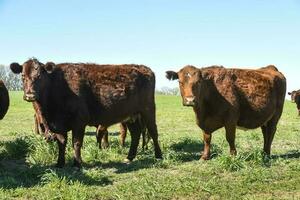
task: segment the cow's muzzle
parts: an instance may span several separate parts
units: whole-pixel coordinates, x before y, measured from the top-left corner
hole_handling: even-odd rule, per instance
[[[189,97],[185,97],[183,103],[184,106],[194,106],[195,104],[195,97],[193,96]]]
[[[23,98],[25,101],[32,102],[36,100],[36,98],[35,94],[31,93],[33,94],[24,94]]]

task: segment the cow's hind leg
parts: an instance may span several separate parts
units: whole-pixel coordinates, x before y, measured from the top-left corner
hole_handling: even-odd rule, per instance
[[[131,138],[131,143],[129,152],[127,158],[130,162],[131,161],[136,157],[137,151],[138,146],[141,133],[141,130],[139,125],[137,121],[133,122],[127,122],[126,124],[130,132]]]
[[[73,129],[72,132],[72,140],[74,151],[74,166],[80,168],[81,166],[82,161],[81,154],[81,148],[83,144],[84,132],[85,128],[84,126],[82,127],[78,127]]]
[[[271,119],[265,126],[262,126],[262,130],[264,138],[264,152],[268,155],[270,155],[271,151],[271,147],[272,143],[277,127],[276,128],[277,123],[277,119],[274,123],[274,120]]]
[[[227,142],[229,143],[230,149],[230,154],[232,155],[236,155],[237,153],[235,145],[236,128],[236,125],[234,124],[227,124],[229,125],[225,125],[226,137]]]
[[[125,145],[125,141],[127,133],[127,127],[126,123],[120,123],[120,144],[123,148]]]
[[[103,146],[103,148],[107,148],[109,146],[108,139],[108,132],[106,127],[99,125],[97,128],[96,134],[97,142],[99,146],[100,150]]]
[[[58,138],[57,142],[59,150],[59,153],[57,162],[56,167],[60,167],[60,168],[64,166],[65,164],[65,152],[67,141],[67,133],[62,133],[64,134],[56,134],[57,140]]]
[[[152,107],[154,108],[144,111],[146,112],[142,113],[142,119],[145,121],[148,132],[153,141],[154,148],[155,152],[155,157],[158,159],[162,159],[162,153],[159,145],[158,138],[158,134],[156,122],[155,111],[155,106]]]

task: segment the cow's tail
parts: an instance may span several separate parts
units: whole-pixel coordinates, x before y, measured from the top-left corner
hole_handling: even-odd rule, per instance
[[[0,119],[3,119],[8,110],[9,106],[9,96],[8,91],[3,82],[4,81],[0,81]]]

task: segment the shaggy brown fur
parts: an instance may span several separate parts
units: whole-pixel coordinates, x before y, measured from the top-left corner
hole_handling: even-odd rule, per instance
[[[74,151],[74,165],[80,167],[81,163],[81,150],[86,125],[93,126],[101,125],[108,127],[113,124],[123,121],[129,117],[140,114],[145,122],[150,135],[153,140],[155,151],[155,155],[158,159],[162,157],[158,141],[158,136],[156,123],[154,95],[155,83],[155,77],[150,68],[142,65],[102,65],[78,63],[64,63],[60,64],[48,63],[44,64],[35,59],[30,59],[21,66],[17,63],[12,63],[10,67],[14,73],[22,73],[24,86],[24,99],[31,102],[35,101],[40,104],[44,116],[51,131],[57,133],[58,144],[59,148],[59,156],[57,165],[61,167],[65,164],[65,150],[67,139],[67,132],[72,129],[72,139]],[[132,137],[130,149],[127,159],[131,160],[135,158],[141,130],[139,125],[136,121],[128,126]]]
[[[3,81],[0,80],[0,120],[3,119],[7,112],[9,107],[9,96],[8,91],[3,82]]]
[[[264,150],[266,154],[270,154],[271,145],[276,129],[277,124],[282,112],[286,89],[286,81],[284,76],[279,72],[275,66],[271,65],[256,70],[236,69],[227,69],[223,67],[215,66],[199,69],[193,66],[187,66],[181,69],[178,73],[171,71],[167,71],[167,78],[171,80],[179,79],[180,90],[183,101],[183,105],[192,106],[195,112],[198,126],[203,130],[205,147],[201,159],[208,159],[210,156],[210,152],[211,134],[216,130],[225,126],[226,134],[226,138],[230,146],[230,154],[236,154],[235,141],[235,137],[236,127],[241,127],[247,129],[252,129],[261,127],[264,138]]]
[[[288,92],[289,95],[291,95],[291,100],[292,102],[296,103],[298,111],[298,115],[300,116],[300,90],[298,90],[296,91]]]

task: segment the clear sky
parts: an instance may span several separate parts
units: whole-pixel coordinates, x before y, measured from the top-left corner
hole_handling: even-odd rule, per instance
[[[259,67],[271,64],[276,65],[285,75],[288,81],[288,90],[300,88],[300,0],[212,0],[210,1],[196,0],[83,0],[0,0],[0,64],[9,64],[15,61],[22,63],[27,59],[34,56],[42,62],[50,61],[59,62],[93,62],[105,64],[114,64],[129,63],[144,64],[152,68],[156,72],[158,89],[164,86],[172,87],[177,86],[177,82],[170,82],[164,78],[164,72],[169,69],[177,70],[187,64],[192,64],[200,67],[217,64],[229,67]]]

